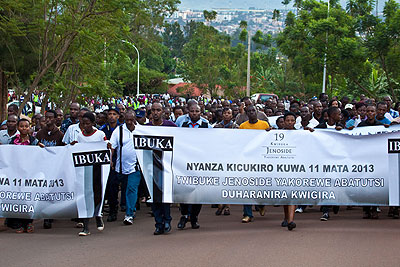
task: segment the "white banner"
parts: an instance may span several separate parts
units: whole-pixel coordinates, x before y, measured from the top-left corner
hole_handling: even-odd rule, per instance
[[[71,146],[41,148],[37,146],[0,145],[0,217],[19,218],[83,218],[92,217],[101,211],[110,165],[110,152],[106,147],[106,142],[100,143],[82,143]]]
[[[331,205],[399,205],[399,163],[400,141],[398,132],[363,136],[352,136],[333,131],[273,130],[268,132],[260,130],[202,129],[137,126],[134,139],[138,158],[154,201],[161,201],[169,203],[236,204],[260,204],[277,205],[282,204]]]
[[[383,126],[363,127],[357,127],[352,130],[344,129],[336,132],[343,134],[354,135],[367,135],[383,133],[398,132],[400,131],[400,124],[394,124],[387,128]],[[269,123],[272,127],[277,128],[276,121],[280,116],[271,116],[273,117],[268,117],[268,119]],[[314,129],[319,131],[322,130],[335,131],[337,130],[331,129]],[[295,124],[297,125],[302,126],[299,124]]]

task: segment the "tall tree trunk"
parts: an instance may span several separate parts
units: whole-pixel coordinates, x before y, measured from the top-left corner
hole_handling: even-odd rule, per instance
[[[44,115],[45,113],[48,102],[49,97],[49,93],[47,93],[43,99],[41,107],[41,114]]]
[[[7,79],[5,73],[0,69],[0,122],[4,121],[6,119],[7,113],[8,92]]]

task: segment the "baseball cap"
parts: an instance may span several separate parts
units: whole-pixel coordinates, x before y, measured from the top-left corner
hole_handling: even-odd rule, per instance
[[[141,118],[145,117],[146,112],[143,110],[139,110],[139,109],[135,111],[136,116],[137,118]]]
[[[351,104],[346,104],[345,107],[345,109],[353,109],[353,105]]]
[[[119,108],[115,105],[109,105],[109,111],[113,110],[119,114],[120,114],[120,112]]]

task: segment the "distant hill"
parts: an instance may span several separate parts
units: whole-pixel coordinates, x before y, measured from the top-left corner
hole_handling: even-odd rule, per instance
[[[247,9],[250,7],[254,7],[258,9],[284,9],[284,6],[281,4],[282,0],[200,0],[202,1],[196,0],[181,0],[181,5],[178,7],[181,9],[190,9],[205,10],[209,10],[213,8],[238,8]],[[379,2],[379,10],[382,11],[384,4],[383,0]],[[340,0],[341,5],[345,8],[346,4],[346,0]],[[293,8],[293,0],[292,1],[288,8]],[[396,2],[400,2],[400,0],[396,0]]]
[[[283,5],[281,4],[282,0],[250,0],[252,1],[246,0],[201,0],[203,1],[195,0],[181,0],[180,9],[197,9],[201,10],[215,8],[240,8],[247,9],[250,7],[254,7],[258,9],[270,9],[283,8]]]

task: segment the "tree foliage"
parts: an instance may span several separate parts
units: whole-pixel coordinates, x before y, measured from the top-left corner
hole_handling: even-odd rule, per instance
[[[399,71],[397,66],[400,62],[399,44],[400,20],[399,4],[392,0],[385,2],[384,18],[382,19],[373,15],[375,1],[369,0],[351,0],[347,2],[346,9],[342,8],[337,1],[330,1],[330,9],[328,14],[328,7],[326,3],[313,0],[303,0],[294,2],[299,11],[297,16],[290,12],[287,16],[285,23],[286,27],[276,40],[280,51],[287,56],[295,71],[299,73],[303,84],[308,88],[306,95],[310,96],[317,95],[322,86],[322,76],[325,55],[327,62],[327,70],[330,81],[328,85],[329,93],[334,94],[340,93],[355,96],[362,93],[377,98],[383,94],[390,94],[395,99],[398,94],[399,86]],[[374,79],[373,83],[370,78],[378,76],[385,76]],[[380,86],[372,86],[379,81]],[[314,87],[318,83],[321,87]]]
[[[155,50],[153,46],[154,42],[159,42],[160,38],[156,29],[162,25],[165,16],[176,10],[177,0],[90,0],[86,1],[78,0],[46,0],[37,2],[26,0],[17,1],[5,0],[0,0],[0,69],[6,72],[10,80],[11,86],[25,94],[24,102],[28,101],[30,96],[35,89],[41,91],[56,102],[65,103],[80,96],[101,95],[105,96],[113,94],[112,89],[122,89],[121,81],[111,76],[115,71],[109,68],[118,66],[110,63],[117,61],[119,56],[126,56],[121,53],[121,40],[133,41],[141,51]],[[147,64],[159,58],[147,59]],[[156,76],[162,77],[161,71],[157,70],[159,72]]]

